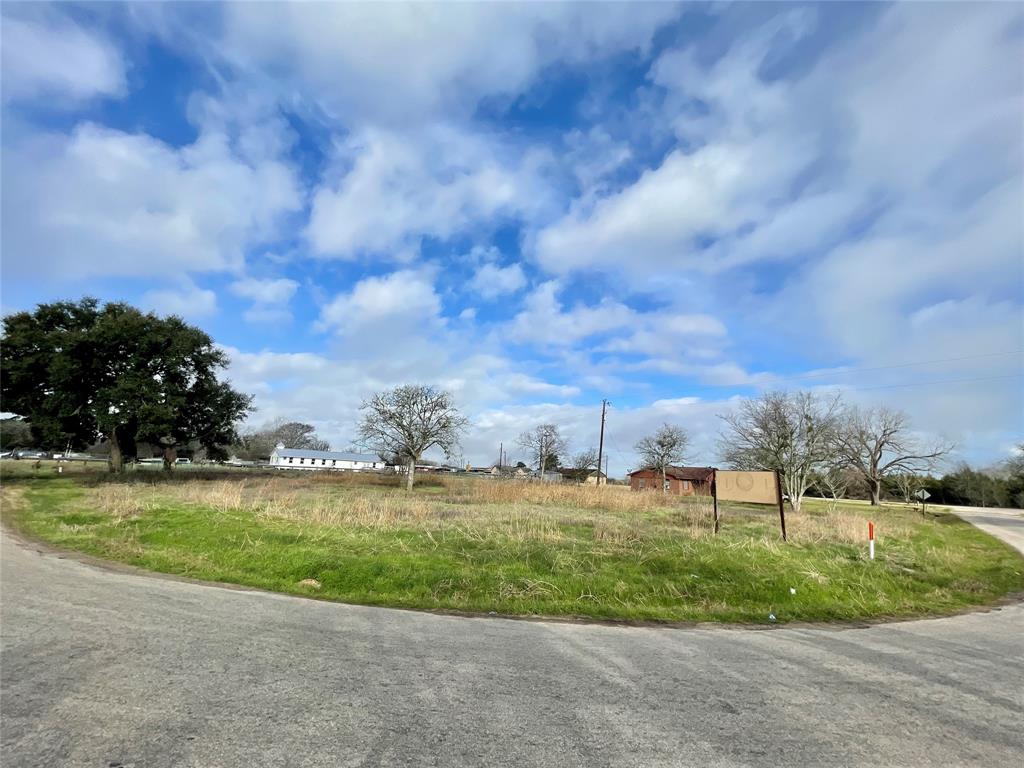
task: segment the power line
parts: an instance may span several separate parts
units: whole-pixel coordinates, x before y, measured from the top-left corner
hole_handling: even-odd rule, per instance
[[[934,385],[938,384],[965,383],[994,380],[1020,378],[1024,377],[1024,373],[1017,373],[985,377],[980,377],[914,382],[899,384],[874,386],[870,387],[843,387],[844,389],[852,391],[864,391]]]
[[[848,368],[841,370],[806,374],[774,379],[773,382],[781,382],[840,376],[853,373],[869,372],[903,368],[950,362],[955,362],[1001,356],[1024,355],[1024,350],[1016,350],[1014,351],[1007,351],[960,356],[881,366]],[[744,385],[728,384],[720,384],[712,386],[725,387],[735,387]]]

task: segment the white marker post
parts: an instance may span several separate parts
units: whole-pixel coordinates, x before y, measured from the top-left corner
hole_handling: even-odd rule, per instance
[[[868,525],[869,539],[869,559],[874,560],[875,558],[875,545],[874,526],[873,522],[869,521]]]

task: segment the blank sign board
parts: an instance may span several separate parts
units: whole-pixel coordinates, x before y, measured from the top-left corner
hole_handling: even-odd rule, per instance
[[[715,476],[717,499],[753,503],[778,505],[780,501],[778,488],[775,473],[770,471],[734,471],[716,470]]]

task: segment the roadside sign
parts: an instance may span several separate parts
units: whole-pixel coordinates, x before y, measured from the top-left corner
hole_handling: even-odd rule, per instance
[[[719,499],[751,503],[776,505],[780,502],[780,493],[776,480],[776,473],[771,471],[732,471],[716,470],[715,477],[717,494]]]
[[[712,478],[712,487],[715,533],[720,531],[720,520],[718,504],[720,499],[740,502],[778,506],[783,541],[787,540],[781,477],[777,471],[724,471],[715,469]]]
[[[921,489],[914,494],[915,498],[916,498],[923,502],[930,498],[930,494],[927,490]]]

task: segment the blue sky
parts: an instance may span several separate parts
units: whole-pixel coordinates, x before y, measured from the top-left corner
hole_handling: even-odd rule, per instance
[[[537,422],[559,422],[578,450],[595,444],[600,401],[611,400],[608,428],[613,473],[632,466],[635,440],[666,420],[689,428],[694,463],[713,463],[720,415],[742,398],[769,388],[842,388],[851,402],[905,409],[919,433],[954,439],[960,456],[983,464],[1001,459],[1024,437],[1021,351],[1024,347],[1023,9],[1018,4],[464,4],[434,5],[228,4],[3,4],[2,305],[5,312],[88,293],[182,316],[206,329],[230,353],[232,381],[257,397],[256,424],[281,416],[312,422],[338,449],[349,445],[362,397],[402,382],[432,382],[452,390],[474,423],[463,447],[466,461],[485,463]]]

